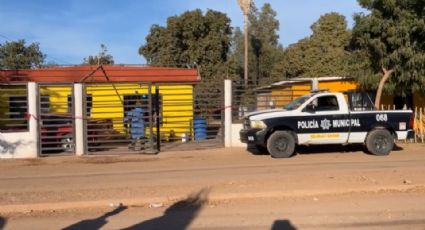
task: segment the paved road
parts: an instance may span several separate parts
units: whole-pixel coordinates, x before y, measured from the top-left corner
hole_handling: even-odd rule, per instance
[[[356,148],[338,148],[327,146],[319,148],[301,150],[302,154],[289,159],[273,159],[266,155],[255,155],[243,149],[221,149],[206,151],[178,152],[162,154],[155,156],[88,157],[83,158],[59,157],[29,160],[0,161],[0,229],[3,221],[4,229],[58,229],[66,227],[70,229],[118,229],[122,228],[137,229],[184,229],[188,227],[192,229],[367,229],[425,229],[425,145],[402,145],[401,149],[386,157],[378,157],[365,154]],[[109,207],[120,202],[122,206]]]

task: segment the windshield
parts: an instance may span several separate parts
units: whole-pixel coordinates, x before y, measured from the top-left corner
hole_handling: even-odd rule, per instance
[[[310,98],[311,98],[312,95],[310,94],[308,95],[302,96],[293,101],[284,107],[284,109],[289,110],[293,110],[297,109],[301,105]]]

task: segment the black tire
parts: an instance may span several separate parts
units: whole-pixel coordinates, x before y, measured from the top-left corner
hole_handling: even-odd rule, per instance
[[[295,138],[290,131],[276,131],[268,138],[267,143],[267,149],[270,154],[273,158],[286,158],[290,157],[294,154],[295,148]]]
[[[374,155],[380,156],[384,156],[389,154],[393,148],[394,146],[394,138],[393,136],[388,130],[384,129],[376,129],[371,131],[370,131],[366,139],[366,147],[369,152]]]
[[[62,136],[61,141],[61,145],[62,151],[67,152],[65,153],[70,153],[74,152],[74,148],[73,135],[69,133]]]

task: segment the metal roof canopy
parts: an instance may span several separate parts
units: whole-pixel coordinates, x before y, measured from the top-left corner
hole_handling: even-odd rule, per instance
[[[0,82],[55,82],[68,83],[91,82],[142,82],[165,83],[169,82],[180,83],[198,83],[201,79],[200,75],[197,69],[193,68],[154,67],[148,66],[116,66],[104,65],[96,66],[87,65],[83,66],[55,67],[36,69],[10,70],[0,70]]]

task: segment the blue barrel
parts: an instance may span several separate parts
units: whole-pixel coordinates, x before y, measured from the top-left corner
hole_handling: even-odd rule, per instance
[[[205,140],[207,137],[207,128],[206,119],[204,118],[195,118],[193,121],[194,130],[195,140]]]

